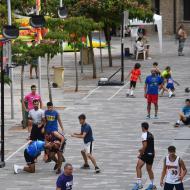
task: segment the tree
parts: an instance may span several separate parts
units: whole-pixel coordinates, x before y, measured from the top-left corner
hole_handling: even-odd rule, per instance
[[[96,23],[91,19],[88,19],[84,17],[70,17],[64,21],[64,30],[67,34],[66,36],[69,43],[71,43],[74,49],[75,59],[76,80],[76,86],[75,91],[78,91],[78,75],[77,62],[77,58],[76,49],[82,47],[82,37],[87,36],[88,34],[90,42],[92,42],[91,32],[97,27]],[[96,68],[95,61],[93,61],[93,78],[96,78]],[[93,52],[92,45],[91,43],[91,52]]]
[[[125,10],[129,10],[130,19],[131,18],[138,18],[142,20],[147,21],[152,20],[152,16],[153,16],[151,9],[151,1],[149,0],[135,0],[137,1],[131,0],[83,0],[65,0],[65,4],[69,7],[70,13],[71,15],[80,16],[80,15],[92,18],[97,22],[101,22],[100,21],[104,23],[104,31],[106,40],[108,45],[109,65],[110,66],[112,66],[111,45],[111,41],[110,30],[113,24],[118,26],[121,24],[121,20],[122,12]]]

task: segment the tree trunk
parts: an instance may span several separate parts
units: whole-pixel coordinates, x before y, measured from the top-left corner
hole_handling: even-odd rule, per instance
[[[112,67],[112,60],[111,45],[111,37],[109,29],[109,27],[106,23],[104,29],[104,30],[106,41],[108,46],[108,50],[109,62],[109,66]]]
[[[74,46],[74,50],[75,64],[76,78],[76,85],[75,92],[79,91],[78,90],[78,72],[77,59],[76,45],[75,43]]]
[[[48,87],[49,97],[49,101],[53,103],[52,94],[50,80],[50,73],[49,68],[50,60],[50,56],[48,53],[47,58],[47,75]]]
[[[103,72],[103,66],[102,53],[102,42],[101,35],[101,31],[99,31],[99,35],[100,49],[100,62],[101,72]]]
[[[96,75],[96,65],[95,61],[93,48],[92,39],[92,34],[90,31],[89,36],[90,48],[90,52],[91,56],[90,56],[92,60],[91,59],[93,66],[93,78],[94,80],[97,76]]]
[[[22,65],[21,68],[21,103],[24,98],[24,65]],[[23,121],[22,119],[23,123],[23,128],[26,128],[27,127],[27,123],[26,112],[23,107],[22,105],[22,115]]]

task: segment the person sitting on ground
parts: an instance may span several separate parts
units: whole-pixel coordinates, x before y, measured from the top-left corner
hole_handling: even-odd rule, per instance
[[[50,144],[46,144],[44,141],[30,141],[29,145],[27,147],[24,151],[24,156],[27,163],[27,166],[22,166],[14,164],[14,173],[17,174],[21,172],[22,171],[24,171],[30,173],[35,173],[35,160],[36,160],[39,155],[40,157],[41,152],[44,151],[45,147],[46,148],[48,149],[52,147],[51,146]]]
[[[141,79],[140,75],[141,77],[141,72],[140,67],[141,67],[140,63],[136,63],[134,67],[130,72],[127,77],[128,79],[130,75],[130,86],[127,92],[127,98],[130,94],[131,97],[134,97],[134,91],[136,87],[137,79],[138,81],[138,78],[141,83]]]
[[[64,136],[60,133],[59,134],[58,127],[58,122],[61,128],[63,134],[64,132],[64,130],[63,125],[59,114],[55,109],[54,111],[53,104],[52,102],[48,102],[47,105],[47,110],[45,112],[45,122],[46,120],[45,129],[45,133],[49,133],[47,134],[53,133],[53,135],[61,141],[60,151],[63,151],[64,144],[65,140]]]
[[[183,124],[188,125],[190,125],[190,99],[186,99],[185,102],[186,105],[182,108],[182,110],[179,114],[179,120],[175,123],[174,127],[180,127],[181,122],[183,122]]]

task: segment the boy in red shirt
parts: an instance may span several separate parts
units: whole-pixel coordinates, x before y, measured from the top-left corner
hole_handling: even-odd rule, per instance
[[[133,69],[132,71],[131,69],[131,71],[127,77],[127,79],[130,75],[130,86],[128,90],[126,96],[127,94],[127,98],[130,94],[131,97],[134,97],[134,88],[135,90],[137,79],[138,81],[138,78],[141,83],[141,79],[140,75],[141,77],[141,72],[140,67],[141,67],[140,63],[136,63]]]

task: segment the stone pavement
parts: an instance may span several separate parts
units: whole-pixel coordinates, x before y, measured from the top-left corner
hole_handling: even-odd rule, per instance
[[[146,101],[143,97],[143,88],[144,84],[138,84],[135,92],[136,98],[126,98],[127,80],[125,86],[121,87],[97,87],[97,83],[98,79],[92,81],[92,65],[84,66],[84,74],[80,74],[80,85],[78,94],[74,92],[74,84],[75,86],[73,55],[71,52],[64,55],[65,73],[65,85],[63,89],[53,89],[53,96],[55,106],[59,107],[59,111],[62,117],[65,129],[68,134],[74,131],[80,130],[77,117],[81,113],[86,113],[88,122],[92,125],[95,138],[95,148],[94,153],[97,159],[98,164],[103,171],[99,174],[95,174],[93,169],[85,171],[81,170],[82,160],[80,153],[82,143],[80,139],[68,138],[65,155],[67,162],[71,162],[74,167],[74,190],[130,190],[136,179],[135,170],[138,150],[141,145],[141,122],[145,121],[146,113]],[[164,39],[164,50],[161,56],[157,50],[159,48],[156,37],[152,37],[150,42],[151,46],[151,54],[152,60],[144,61],[140,61],[142,65],[142,75],[143,81],[150,72],[152,62],[157,61],[161,70],[168,65],[172,67],[174,79],[180,83],[180,87],[176,87],[176,97],[170,99],[167,97],[160,98],[159,116],[158,120],[150,120],[150,130],[155,136],[156,159],[154,164],[155,178],[156,185],[159,187],[159,181],[161,173],[163,159],[167,152],[167,147],[172,144],[176,146],[178,154],[182,157],[187,165],[187,169],[190,170],[190,152],[189,127],[182,127],[177,129],[173,127],[173,123],[176,121],[178,112],[184,103],[184,99],[188,98],[189,94],[184,94],[184,88],[190,85],[190,57],[189,40],[186,44],[185,51],[186,56],[180,58],[176,54],[176,45],[172,38],[168,37]],[[21,164],[25,164],[23,153],[23,149],[16,151],[26,143],[27,131],[19,128],[21,117],[21,107],[19,103],[20,95],[19,76],[20,68],[15,68],[15,93],[14,95],[16,111],[14,120],[10,120],[10,98],[9,87],[6,87],[6,160],[7,158],[6,167],[0,170],[0,190],[32,190],[55,189],[56,174],[52,171],[53,163],[45,164],[39,157],[37,165],[37,170],[35,174],[28,174],[24,173],[14,176],[12,168],[14,163]],[[113,43],[114,67],[108,68],[107,50],[103,49],[104,61],[104,73],[100,73],[99,64],[99,50],[95,50],[97,63],[98,77],[103,76],[109,77],[113,72],[119,68],[120,43],[119,38],[114,38]],[[48,100],[45,63],[43,64],[42,87],[42,95],[44,103]],[[30,90],[30,85],[38,82],[34,79],[28,80],[28,72],[29,68],[27,66],[25,78],[25,93]],[[125,77],[136,61],[127,59],[125,61]],[[185,190],[190,190],[190,176],[188,172],[185,183]],[[143,181],[146,185],[150,182],[147,178],[147,173],[143,169]],[[56,57],[51,63],[58,65],[60,61],[60,57]],[[131,46],[130,41],[128,41],[129,47]]]

